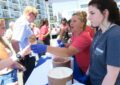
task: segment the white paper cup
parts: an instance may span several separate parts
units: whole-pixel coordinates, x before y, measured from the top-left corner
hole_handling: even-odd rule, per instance
[[[72,78],[73,70],[71,68],[65,67],[55,67],[57,68],[53,68],[53,69],[49,71],[48,76],[48,85],[72,85]]]

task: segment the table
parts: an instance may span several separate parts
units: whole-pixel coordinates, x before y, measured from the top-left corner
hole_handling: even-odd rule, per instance
[[[38,63],[32,72],[25,85],[46,85],[48,82],[48,78],[47,77],[49,69],[50,71],[53,67],[52,66],[52,56],[44,55],[45,56],[41,56],[41,57],[38,62]]]
[[[38,62],[36,66],[28,79],[25,85],[47,85],[48,83],[48,74],[49,70],[51,70],[53,68],[52,63],[52,57],[53,55],[49,53],[45,53],[47,54],[43,56],[42,55]],[[76,83],[72,85],[85,85],[78,82],[75,80],[74,82]]]

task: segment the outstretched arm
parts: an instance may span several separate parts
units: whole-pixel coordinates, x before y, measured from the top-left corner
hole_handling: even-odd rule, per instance
[[[79,49],[78,51],[75,47],[71,46],[67,47],[69,48],[62,47],[64,48],[58,47],[54,47],[48,46],[47,48],[47,52],[49,52],[55,55],[63,57],[68,57],[73,55],[79,52]]]

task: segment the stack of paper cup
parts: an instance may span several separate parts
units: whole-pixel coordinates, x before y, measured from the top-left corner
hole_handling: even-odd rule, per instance
[[[72,85],[72,80],[73,70],[71,68],[65,67],[55,67],[57,68],[53,68],[53,69],[49,71],[48,76],[48,85]]]

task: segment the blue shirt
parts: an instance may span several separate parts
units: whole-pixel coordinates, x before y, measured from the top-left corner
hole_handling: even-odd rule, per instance
[[[110,28],[104,33],[101,32],[101,30],[98,30],[95,36],[91,47],[90,56],[90,69],[89,74],[90,72],[90,77],[92,85],[101,85],[105,76],[107,73],[107,65],[115,66],[116,67],[120,67],[120,26],[116,25],[115,25]],[[116,81],[115,85],[120,85],[120,71]]]
[[[18,50],[21,50],[25,48],[29,43],[28,39],[33,33],[29,25],[31,24],[28,22],[24,16],[22,16],[16,20],[15,25],[15,29],[13,30],[13,34],[12,39],[18,41],[19,43],[19,45],[20,49]]]

